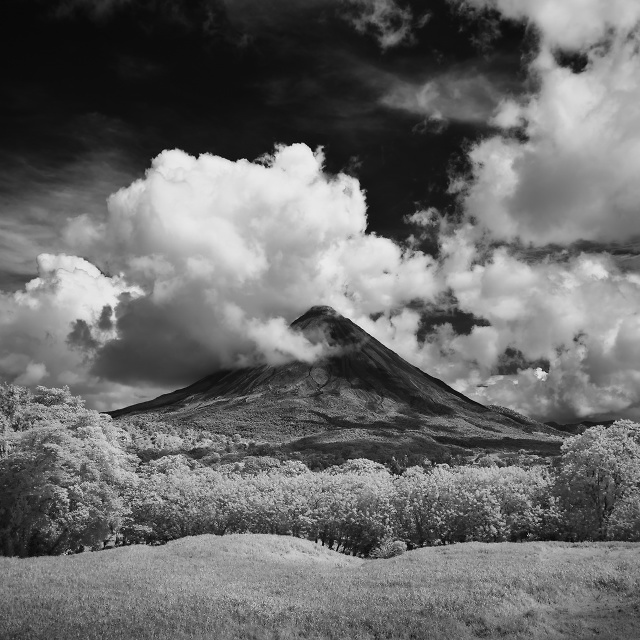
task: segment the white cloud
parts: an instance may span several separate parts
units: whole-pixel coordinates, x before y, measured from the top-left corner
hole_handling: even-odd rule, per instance
[[[90,375],[85,352],[69,341],[75,326],[92,328],[92,334],[85,333],[82,337],[97,346],[114,336],[113,328],[106,323],[107,311],[116,307],[122,294],[138,295],[137,289],[127,286],[121,276],[107,277],[92,264],[76,256],[41,254],[38,258],[38,277],[27,283],[23,290],[13,293],[0,293],[0,378],[22,385],[47,384],[51,386],[74,382],[77,389],[87,390],[98,381]]]
[[[455,296],[460,310],[488,322],[490,326],[474,326],[468,335],[460,334],[448,323],[436,326],[421,343],[417,338],[421,317],[420,312],[405,309],[399,314],[387,313],[373,321],[366,317],[356,320],[368,331],[409,361],[475,399],[486,404],[501,404],[542,419],[574,420],[578,417],[624,415],[637,418],[640,413],[640,275],[621,271],[608,254],[586,254],[527,262],[504,248],[483,251],[473,228],[462,227],[442,234],[441,243],[443,255],[439,275]],[[522,354],[522,368],[517,372],[496,376],[495,372],[507,348]],[[548,360],[549,370],[534,365],[527,368],[526,362]]]
[[[537,28],[545,44],[552,46],[577,50],[591,45],[607,37],[612,30],[621,33],[626,34],[635,28],[640,20],[640,4],[635,0],[450,0],[451,2],[478,9],[496,9],[506,18],[516,20],[526,20]]]
[[[16,378],[14,382],[18,385],[29,386],[35,385],[41,382],[48,374],[46,367],[43,363],[30,362],[26,367],[24,373]]]
[[[537,245],[552,243],[569,244],[579,240],[624,241],[640,234],[640,218],[637,214],[637,204],[640,200],[640,184],[637,179],[640,169],[640,93],[640,2],[557,2],[498,2],[497,6],[508,16],[527,16],[538,25],[542,35],[541,51],[531,65],[530,72],[539,88],[534,94],[520,101],[503,101],[494,116],[493,123],[505,129],[506,135],[492,137],[477,144],[470,153],[473,177],[466,187],[465,202],[468,214],[497,239],[507,241],[519,240]],[[581,46],[588,59],[586,68],[578,73],[557,63],[548,46],[548,42],[562,46]],[[523,128],[527,142],[508,136],[513,126]],[[606,32],[608,38],[606,46],[596,46]],[[572,24],[572,28],[554,30],[566,21]]]
[[[327,304],[354,318],[398,308],[412,300],[432,301],[441,288],[434,260],[420,252],[404,249],[386,238],[366,233],[366,202],[357,180],[343,174],[335,176],[324,174],[322,153],[301,144],[279,148],[256,162],[234,161],[206,154],[196,158],[178,150],[162,152],[153,162],[145,177],[110,197],[106,222],[86,215],[75,218],[64,231],[67,244],[109,273],[119,273],[145,294],[121,300],[116,310],[118,337],[97,346],[93,373],[120,384],[156,384],[174,388],[178,382],[189,382],[220,367],[263,361],[278,363],[288,359],[312,360],[326,347],[309,343],[287,329],[289,322],[315,304]],[[87,328],[79,326],[76,341],[87,343]]]
[[[242,309],[232,303],[226,303],[225,308],[225,313],[228,323],[235,328],[239,328],[257,346],[257,354],[240,354],[237,364],[241,366],[250,366],[256,364],[260,364],[262,359],[266,359],[269,363],[276,365],[285,363],[293,360],[310,363],[329,352],[328,344],[324,341],[311,343],[303,334],[291,332],[288,324],[283,317],[277,317],[262,321],[254,318],[248,319]]]
[[[537,379],[543,381],[547,380],[548,376],[548,372],[544,370],[540,367],[538,367],[534,369],[534,374]]]

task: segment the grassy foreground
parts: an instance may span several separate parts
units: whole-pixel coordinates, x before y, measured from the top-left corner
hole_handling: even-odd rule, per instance
[[[640,626],[640,544],[628,543],[506,543],[494,544],[472,543],[416,550],[390,560],[365,560],[343,556],[301,539],[263,535],[234,535],[219,537],[207,535],[179,540],[162,547],[135,546],[73,556],[25,559],[0,558],[0,638],[8,639],[180,639],[315,640],[336,639],[563,638],[638,639]]]

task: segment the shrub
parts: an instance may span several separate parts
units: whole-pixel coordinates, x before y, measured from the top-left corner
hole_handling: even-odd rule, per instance
[[[407,551],[407,545],[404,541],[387,539],[385,540],[370,553],[370,557],[376,559],[386,559],[401,555]]]

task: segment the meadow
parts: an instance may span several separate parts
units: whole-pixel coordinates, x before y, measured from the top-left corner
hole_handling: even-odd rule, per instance
[[[640,544],[628,542],[568,543],[564,542],[490,543],[474,542],[417,549],[391,559],[373,560],[343,555],[307,540],[263,534],[236,534],[224,536],[203,535],[175,540],[163,546],[130,545],[100,552],[56,557],[0,558],[0,636],[3,640],[140,639],[338,640],[413,639],[529,638],[637,640],[640,617]]]

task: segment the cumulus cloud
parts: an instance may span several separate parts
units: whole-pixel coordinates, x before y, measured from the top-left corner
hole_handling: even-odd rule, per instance
[[[640,51],[640,5],[635,0],[576,2],[473,2],[469,3],[495,6],[507,17],[529,18],[537,27],[541,37],[539,53],[529,67],[537,91],[521,100],[504,100],[496,111],[493,121],[505,133],[482,141],[471,150],[472,180],[464,185],[468,216],[479,222],[494,238],[506,241],[516,240],[541,246],[550,243],[569,244],[579,240],[621,242],[640,235],[640,218],[637,214],[640,191],[637,175],[640,171]],[[558,63],[551,46],[578,49],[587,57],[586,67],[579,72]],[[510,136],[512,130],[519,130],[520,136]]]
[[[366,202],[357,180],[344,174],[334,176],[324,173],[322,153],[301,144],[280,147],[255,162],[244,160],[233,162],[207,153],[197,158],[180,151],[166,151],[155,158],[145,177],[111,196],[106,221],[87,215],[76,217],[65,230],[66,242],[109,273],[121,273],[142,295],[121,296],[116,303],[105,300],[90,320],[84,317],[73,318],[66,340],[70,348],[93,349],[93,374],[118,383],[174,385],[191,381],[218,368],[265,361],[276,364],[293,359],[312,361],[327,345],[310,343],[288,329],[288,323],[315,304],[325,303],[354,318],[391,310],[413,300],[433,301],[441,286],[434,259],[416,250],[404,249],[389,239],[367,233]],[[112,338],[92,346],[102,327],[114,332]],[[113,319],[104,312],[113,307]]]
[[[117,306],[122,296],[137,296],[141,291],[126,284],[121,276],[107,277],[88,261],[74,256],[42,254],[37,259],[38,277],[29,281],[22,290],[12,293],[0,293],[0,378],[19,384],[29,385],[42,384],[56,385],[69,384],[86,391],[97,380],[88,375],[85,349],[71,349],[68,341],[82,337],[85,342],[90,338],[92,349],[115,336],[114,331],[96,326],[106,306]],[[88,327],[92,327],[90,335]]]
[[[24,373],[16,378],[14,382],[18,385],[31,386],[40,383],[48,374],[48,372],[45,365],[41,363],[29,362],[26,367]]]
[[[548,372],[536,367],[524,368],[512,376],[490,376],[491,360],[476,359],[479,377],[489,384],[475,393],[467,383],[467,391],[482,401],[510,406],[532,416],[570,420],[577,417],[617,415],[623,412],[636,418],[640,409],[639,375],[640,368],[633,356],[640,341],[638,330],[640,278],[636,273],[622,273],[608,254],[582,254],[560,261],[551,259],[528,264],[502,249],[496,251],[488,262],[449,276],[452,288],[462,308],[489,320],[498,344],[495,353],[501,353],[508,347],[518,349],[528,360],[545,359],[550,362]],[[459,357],[468,353],[466,344]]]
[[[640,235],[640,218],[637,214],[637,204],[640,200],[640,185],[637,179],[640,169],[640,112],[637,107],[640,102],[640,58],[637,39],[616,45],[606,52],[599,50],[590,53],[590,63],[582,73],[575,73],[558,65],[550,54],[542,52],[531,69],[540,79],[540,91],[522,104],[506,101],[496,115],[495,122],[507,129],[521,124],[528,140],[524,142],[509,136],[497,136],[479,143],[470,153],[474,176],[466,197],[467,210],[496,238],[509,241],[517,239],[539,245],[554,243],[569,244],[578,240],[611,241],[621,242]]]
[[[501,404],[541,419],[573,420],[580,417],[625,415],[637,418],[640,414],[640,307],[640,275],[632,272],[622,273],[609,255],[585,253],[529,263],[505,248],[491,250],[487,258],[477,246],[472,229],[462,227],[442,238],[443,261],[440,274],[457,300],[459,309],[487,321],[489,326],[474,326],[468,334],[458,334],[450,323],[438,325],[421,342],[418,338],[422,313],[410,309],[360,321],[366,329],[415,365],[445,380],[464,393],[485,404]],[[510,350],[522,355],[522,366],[512,374],[497,375],[503,355]],[[548,368],[525,364],[546,360]]]

